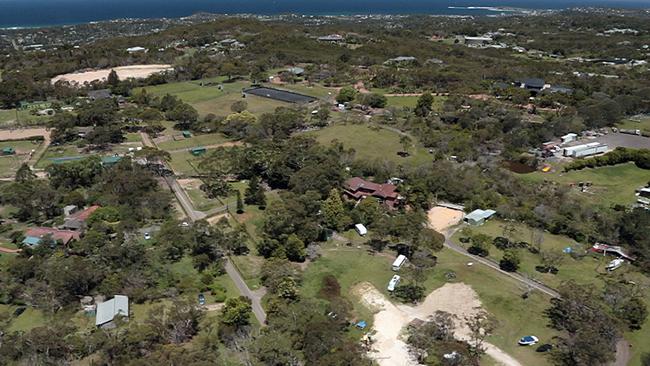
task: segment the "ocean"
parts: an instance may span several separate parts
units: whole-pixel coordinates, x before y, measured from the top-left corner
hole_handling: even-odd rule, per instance
[[[266,15],[290,13],[313,15],[372,14],[432,14],[447,15],[496,14],[485,7],[512,7],[534,9],[555,9],[590,6],[600,7],[637,8],[650,8],[650,0],[465,0],[409,0],[405,1],[391,0],[0,0],[0,27],[26,27],[74,24],[122,18],[174,18],[186,16],[199,12],[207,12],[223,14],[236,14],[245,13]]]

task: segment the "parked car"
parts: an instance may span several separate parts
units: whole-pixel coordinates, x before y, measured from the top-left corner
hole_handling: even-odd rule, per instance
[[[539,342],[539,339],[535,336],[523,336],[518,342],[519,345],[524,346],[530,346],[535,344]]]
[[[200,306],[205,305],[206,301],[205,296],[203,294],[199,294],[198,297],[198,301]]]
[[[150,233],[146,232],[144,234],[144,239],[146,240],[150,240],[151,238],[151,237]]]

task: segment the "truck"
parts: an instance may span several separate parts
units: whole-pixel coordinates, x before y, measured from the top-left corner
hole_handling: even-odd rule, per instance
[[[398,256],[395,260],[392,265],[392,270],[395,271],[399,271],[404,264],[405,264],[407,260],[406,256],[402,255],[398,255]]]
[[[393,292],[398,285],[399,285],[401,278],[399,275],[394,275],[389,282],[387,289],[388,291]]]

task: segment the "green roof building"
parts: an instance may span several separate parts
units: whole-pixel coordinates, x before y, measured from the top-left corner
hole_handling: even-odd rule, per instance
[[[14,148],[12,147],[6,147],[2,149],[2,155],[14,155],[16,153]]]
[[[205,147],[194,147],[196,148],[192,148],[190,151],[192,155],[197,156],[204,154],[207,150]]]
[[[106,157],[102,157],[101,162],[102,160],[102,165],[106,167],[110,167],[116,164],[123,159],[119,156],[104,156]]]
[[[184,130],[186,131],[182,131],[182,134],[184,138],[191,138],[192,135],[190,131]]]

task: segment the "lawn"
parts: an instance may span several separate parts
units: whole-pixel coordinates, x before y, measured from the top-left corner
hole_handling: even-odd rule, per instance
[[[4,178],[9,177],[14,177],[15,173],[22,163],[26,160],[24,156],[12,155],[8,156],[0,156],[0,177]]]
[[[388,106],[397,107],[407,107],[413,109],[416,105],[419,98],[418,96],[387,96]],[[434,96],[434,101],[432,107],[433,111],[440,111],[447,97],[443,96]]]
[[[197,174],[195,168],[194,170],[194,165],[198,164],[202,157],[195,157],[188,151],[181,150],[170,153],[171,157],[170,165],[176,174],[189,176]]]
[[[307,133],[322,144],[328,145],[335,141],[341,142],[345,148],[353,148],[356,152],[356,159],[387,161],[397,164],[416,166],[426,164],[432,161],[432,157],[427,150],[415,142],[416,146],[410,148],[411,155],[405,158],[400,157],[397,153],[403,150],[400,140],[399,134],[388,130],[372,127],[365,124],[335,124],[317,131]]]
[[[590,182],[594,185],[589,188],[588,192],[581,192],[575,187],[576,194],[601,205],[609,206],[616,204],[628,205],[636,202],[635,191],[636,189],[647,184],[650,180],[650,171],[641,169],[637,167],[632,163],[596,168],[590,168],[564,173],[560,166],[555,171],[547,173],[538,172],[517,175],[523,179],[536,182],[542,182],[546,180],[568,185],[583,182]]]
[[[229,141],[223,134],[219,133],[213,133],[211,134],[203,134],[193,135],[189,138],[182,138],[182,137],[178,140],[171,140],[159,143],[157,145],[160,149],[165,150],[171,150],[204,146],[215,145],[222,144]]]
[[[647,117],[638,119],[639,120],[626,119],[617,124],[617,127],[623,129],[638,129],[645,133],[650,134],[650,116]]]
[[[425,283],[428,293],[446,282],[445,274],[453,271],[456,275],[455,281],[462,282],[472,286],[479,296],[485,309],[493,315],[498,322],[498,328],[489,340],[525,365],[547,365],[546,359],[531,348],[520,348],[515,342],[524,334],[535,334],[543,341],[549,340],[556,333],[547,327],[543,312],[549,306],[549,298],[535,292],[525,301],[521,296],[523,290],[517,282],[481,265],[467,266],[467,258],[447,249],[437,253],[439,263],[432,271]],[[364,308],[350,291],[355,284],[366,281],[371,283],[380,291],[386,295],[386,285],[392,274],[391,263],[395,255],[391,251],[381,255],[370,255],[365,248],[359,249],[351,247],[339,246],[329,243],[322,250],[322,257],[309,265],[305,272],[302,290],[304,296],[311,297],[315,296],[320,288],[323,277],[327,274],[335,275],[341,285],[342,292],[353,304],[356,317],[372,323],[372,315],[369,309]]]
[[[47,324],[47,318],[42,311],[31,307],[27,307],[27,309],[18,317],[13,319],[7,329],[9,332],[28,331],[36,327],[43,326]],[[13,312],[16,307],[14,306],[9,306],[9,311]]]

